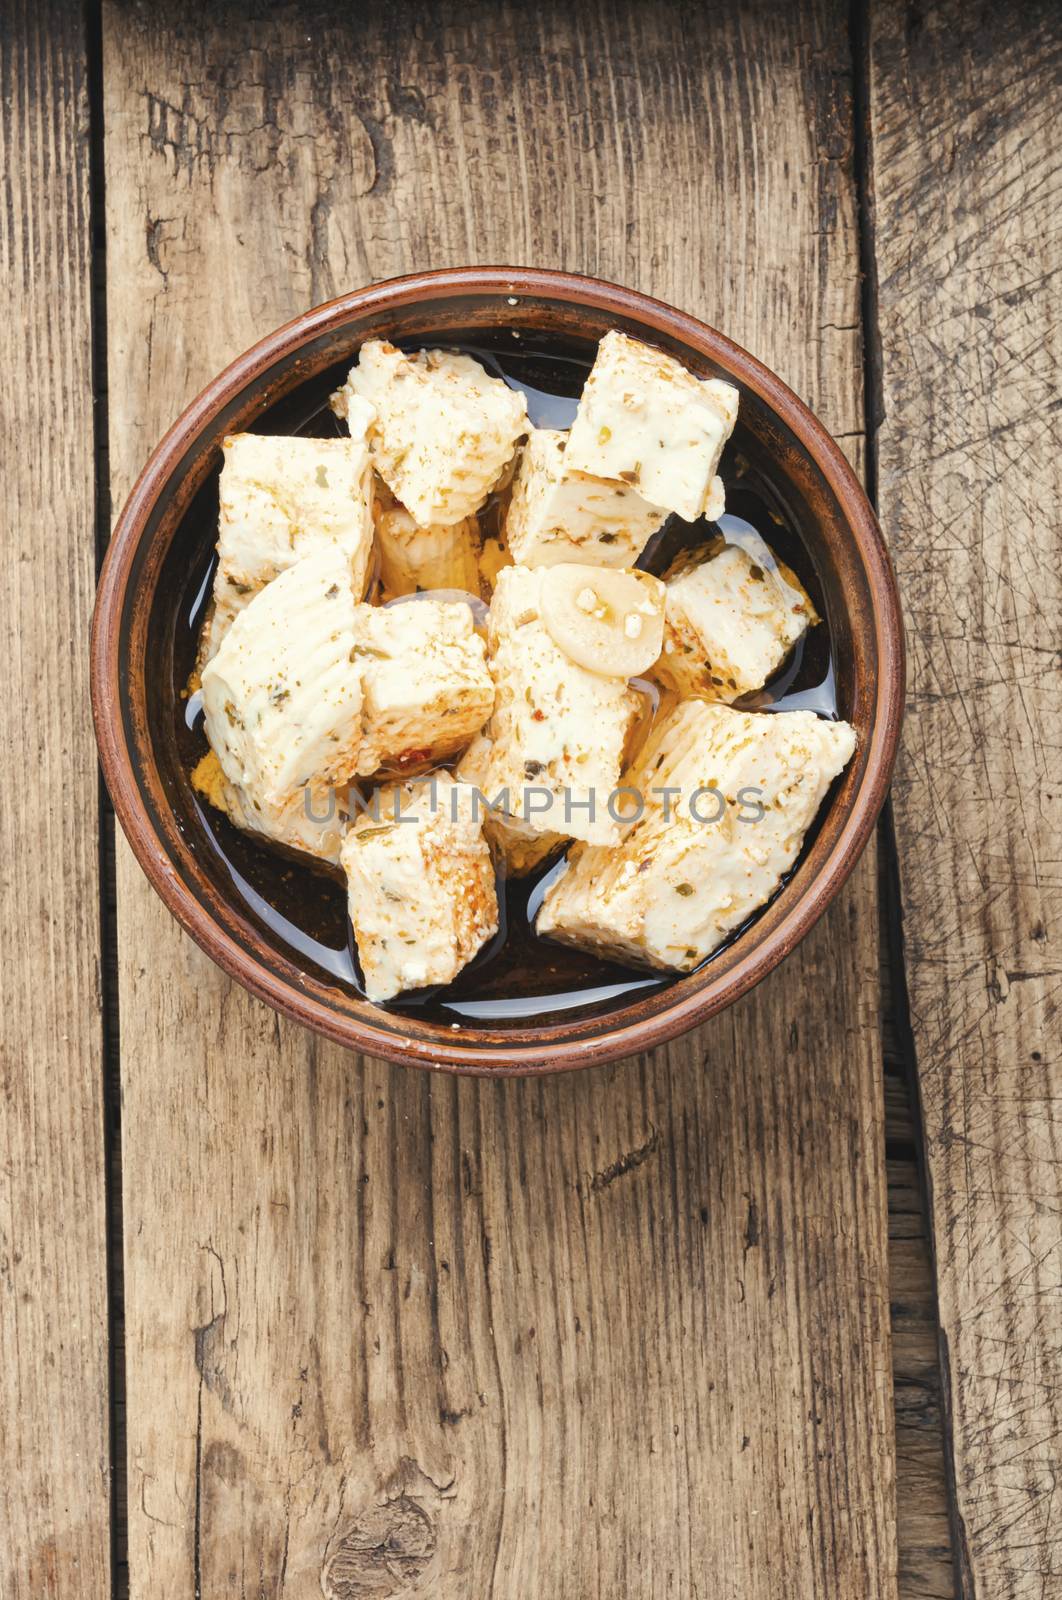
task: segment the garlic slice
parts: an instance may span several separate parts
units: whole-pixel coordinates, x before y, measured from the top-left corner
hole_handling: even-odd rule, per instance
[[[575,664],[603,676],[629,678],[643,673],[654,664],[661,652],[666,591],[660,580],[642,570],[610,569],[572,563],[562,563],[543,571],[541,593],[542,618],[552,639]]]

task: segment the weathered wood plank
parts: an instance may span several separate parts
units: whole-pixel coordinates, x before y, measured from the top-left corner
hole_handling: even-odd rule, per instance
[[[91,367],[88,116],[83,18],[76,6],[15,0],[0,19],[0,171],[3,175],[0,268],[5,297],[0,374],[0,527],[0,651],[6,670],[0,725],[0,918],[4,931],[0,1050],[0,1592],[8,1600],[78,1595],[99,1600],[110,1593],[107,1325],[98,872],[98,782],[88,706],[88,633],[94,586],[94,451]]]
[[[870,97],[884,399],[879,439],[881,512],[900,568],[912,648],[911,699],[895,802],[904,890],[912,1015],[920,1075],[952,1432],[962,1591],[989,1600],[1062,1593],[1055,1494],[1062,1422],[1062,1357],[1058,1332],[1062,1231],[1058,947],[1062,901],[1058,770],[1060,602],[1058,371],[1060,351],[1057,289],[1062,191],[1056,132],[1061,63],[1056,8],[1042,3],[996,9],[952,3],[928,9],[881,3],[874,9]]]
[[[120,873],[132,1593],[333,1595],[422,1588],[443,1596],[569,1594],[888,1597],[895,1567],[875,898],[872,862],[805,947],[746,1004],[683,1044],[617,1068],[536,1084],[454,1083],[343,1056],[282,1023],[227,984],[174,930],[124,853]],[[211,20],[171,3],[105,6],[110,363],[116,493],[187,396],[252,337],[335,290],[413,267],[483,259],[565,265],[629,281],[705,314],[780,368],[859,457],[862,400],[848,65],[843,7],[822,4],[799,16],[703,15],[679,5],[394,7],[351,20],[343,7],[270,11],[268,30],[231,5]]]

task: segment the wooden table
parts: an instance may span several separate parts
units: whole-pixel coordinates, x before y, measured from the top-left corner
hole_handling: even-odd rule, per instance
[[[1059,47],[1051,4],[748,4],[597,3],[188,6],[175,0],[9,0],[2,26],[3,518],[0,624],[10,682],[1,704],[0,880],[5,935],[0,1060],[0,1587],[2,1599],[380,1596],[852,1600],[962,1594],[984,1600],[1062,1596],[1062,1190],[1059,419]],[[116,507],[159,433],[210,376],[262,332],[339,291],[417,267],[496,261],[566,266],[629,283],[699,313],[770,363],[812,404],[867,478],[900,572],[911,646],[910,708],[891,817],[841,901],[781,971],[710,1027],[648,1057],[543,1083],[460,1083],[350,1057],[287,1024],[228,983],[172,925],[113,830],[98,784],[87,707],[87,638],[97,557]]]

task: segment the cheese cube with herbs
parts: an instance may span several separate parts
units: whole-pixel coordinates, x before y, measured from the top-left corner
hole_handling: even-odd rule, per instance
[[[823,721],[810,712],[762,714],[739,712],[718,703],[694,700],[682,702],[653,732],[624,781],[640,795],[645,812],[629,826],[621,845],[612,850],[576,845],[570,853],[566,870],[547,891],[536,924],[538,934],[618,960],[664,970],[691,971],[772,897],[798,857],[804,837],[831,783],[848,763],[855,749],[855,732],[847,723]]]
[[[369,401],[376,413],[369,434],[374,467],[397,498],[421,526],[452,525],[476,513],[505,471],[528,425],[525,398],[468,356],[438,350],[422,351],[407,355],[385,341],[369,340],[361,348],[358,363],[332,404],[339,414],[348,413],[356,397]]]
[[[338,867],[340,848],[347,824],[346,794],[341,790],[325,790],[314,794],[312,786],[299,794],[282,809],[262,805],[251,800],[244,790],[227,778],[214,751],[210,749],[190,775],[193,787],[237,828],[260,835],[265,840]]]
[[[284,809],[309,783],[324,786],[346,782],[356,769],[361,736],[362,668],[355,658],[355,611],[348,555],[335,547],[303,558],[254,596],[233,622],[216,654],[202,672],[206,734],[226,777],[260,807]]]
[[[440,771],[428,781],[378,790],[373,798],[377,815],[361,814],[347,834],[340,854],[348,885],[348,909],[368,998],[376,1002],[391,999],[403,991],[451,982],[499,928],[494,865],[476,812],[474,791]]]
[[[567,434],[558,430],[533,429],[522,452],[506,517],[505,536],[515,562],[531,568],[565,562],[621,567],[634,565],[651,536],[662,524],[669,513],[643,499],[640,494],[626,483],[604,479],[569,468],[566,457]]]
[[[423,527],[388,494],[386,504],[378,497],[375,524],[380,567],[381,594],[384,601],[421,592],[442,590],[463,591],[479,597],[481,587],[480,561],[482,545],[477,518],[471,516],[451,525]]]
[[[680,557],[666,577],[666,606],[663,650],[655,669],[657,678],[680,692],[729,702],[761,688],[776,673],[807,628],[818,620],[808,595],[789,568],[777,561],[767,545],[754,534],[741,534],[742,544],[726,544],[720,539]]]
[[[214,587],[214,610],[204,636],[203,660],[211,658],[234,618],[252,596],[302,557],[337,547],[347,555],[355,597],[360,599],[364,592],[373,540],[372,481],[367,432],[373,408],[359,401],[350,418],[351,436],[343,439],[241,434],[228,436],[223,443],[224,460],[219,487],[218,565]]]
[[[567,468],[626,483],[649,502],[693,522],[709,510],[719,515],[717,472],[722,451],[733,430],[738,408],[738,390],[721,380],[699,380],[674,357],[614,330],[603,337],[592,369],[584,387],[566,449]]]
[[[515,565],[499,572],[488,623],[488,644],[497,700],[488,731],[493,746],[486,774],[492,797],[507,788],[510,812],[537,832],[556,832],[606,845],[618,841],[620,828],[607,809],[607,800],[619,779],[626,744],[640,701],[624,677],[601,675],[575,663],[553,638],[543,615],[542,585],[552,569],[532,570]]]
[[[536,832],[527,824],[492,806],[494,795],[488,790],[492,745],[488,738],[482,735],[475,738],[456,766],[455,775],[459,780],[472,786],[483,796],[482,812],[484,833],[507,877],[522,877],[534,870],[566,842],[566,835],[550,832]]]
[[[462,601],[440,601],[416,597],[383,607],[361,605],[355,610],[352,655],[361,671],[363,695],[361,740],[355,770],[365,776],[386,767],[401,770],[439,760],[463,748],[487,721],[493,708],[495,693],[482,638],[476,633],[471,608]]]

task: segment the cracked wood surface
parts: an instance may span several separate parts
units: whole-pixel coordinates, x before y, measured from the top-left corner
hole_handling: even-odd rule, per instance
[[[131,1575],[133,1596],[259,1594],[607,1595],[880,1598],[894,1593],[895,1557],[875,881],[869,858],[833,911],[779,973],[714,1025],[643,1060],[541,1083],[459,1083],[346,1056],[288,1025],[230,985],[172,925],[122,847],[119,880]],[[194,391],[255,337],[332,292],[415,267],[479,260],[565,265],[632,283],[705,315],[778,368],[860,459],[862,387],[850,67],[843,6],[703,15],[683,5],[392,6],[352,18],[346,8],[194,11],[169,1],[104,6],[109,363],[114,494],[121,496],[156,438]]]
[[[0,1594],[7,1600],[104,1599],[110,1592],[107,1322],[98,849],[98,783],[88,704],[88,633],[94,585],[94,459],[91,361],[88,107],[82,20],[75,7],[15,0],[0,17],[0,166],[4,179],[0,234],[0,276],[5,292],[4,349],[0,367],[3,466],[0,481],[0,643],[6,681],[0,708],[0,913],[4,934],[0,1050]]]
[[[1057,1488],[1062,1430],[1062,1060],[1059,1055],[1062,897],[1060,771],[1061,437],[1058,420],[1060,225],[1062,194],[1057,132],[1062,70],[1057,7],[1041,3],[997,8],[952,2],[938,7],[879,6],[872,28],[870,94],[883,412],[879,437],[881,514],[899,565],[911,645],[911,694],[895,800],[905,910],[908,978],[923,1111],[952,1440],[961,1589],[976,1600],[1041,1600],[1062,1594]]]

